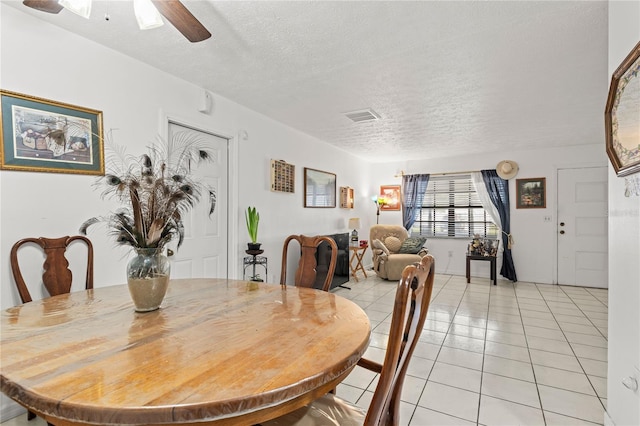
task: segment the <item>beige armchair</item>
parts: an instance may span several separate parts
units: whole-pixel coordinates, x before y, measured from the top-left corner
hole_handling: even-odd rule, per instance
[[[408,265],[421,261],[422,257],[428,253],[427,249],[423,247],[426,241],[426,237],[409,237],[407,231],[403,226],[395,225],[373,225],[370,230],[370,243],[373,255],[373,268],[377,275],[381,278],[389,280],[399,280],[402,275],[403,269]]]

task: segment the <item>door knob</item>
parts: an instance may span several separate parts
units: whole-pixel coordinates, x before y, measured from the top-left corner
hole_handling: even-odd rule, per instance
[[[565,234],[565,232],[566,231],[562,230],[558,233],[563,234]]]
[[[565,224],[566,223],[562,222],[561,221],[560,226],[565,226]]]

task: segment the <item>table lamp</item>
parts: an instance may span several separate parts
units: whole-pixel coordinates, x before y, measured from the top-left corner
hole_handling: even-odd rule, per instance
[[[361,228],[360,227],[360,219],[358,218],[350,218],[349,221],[348,227],[353,230],[351,234],[351,243],[353,244],[357,244],[358,242],[358,234],[357,229]]]

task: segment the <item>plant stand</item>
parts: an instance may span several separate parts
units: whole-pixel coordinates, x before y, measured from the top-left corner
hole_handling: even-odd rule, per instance
[[[264,276],[266,281],[268,271],[267,266],[267,257],[259,256],[259,254],[263,254],[264,250],[246,250],[246,253],[250,255],[243,258],[243,280],[247,279],[246,278],[246,274],[247,268],[252,267],[251,273],[250,280],[255,282],[256,272],[256,265],[261,266],[264,270]]]

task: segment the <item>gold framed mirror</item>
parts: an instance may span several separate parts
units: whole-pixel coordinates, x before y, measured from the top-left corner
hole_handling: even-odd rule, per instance
[[[616,70],[612,76],[605,112],[606,151],[618,177],[625,176],[640,171],[640,41]]]

